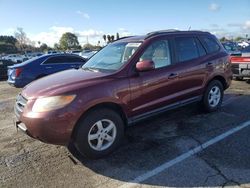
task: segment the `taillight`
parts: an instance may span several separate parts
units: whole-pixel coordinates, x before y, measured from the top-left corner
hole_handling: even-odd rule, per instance
[[[239,62],[250,62],[250,57],[231,57],[231,62],[233,63],[236,62],[234,63]]]
[[[15,68],[15,77],[19,77],[20,73],[21,75],[22,69],[21,68],[17,68],[16,70]]]

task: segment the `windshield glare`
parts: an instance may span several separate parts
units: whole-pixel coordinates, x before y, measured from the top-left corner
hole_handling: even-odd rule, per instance
[[[82,67],[82,68],[86,70],[109,71],[115,71],[122,67],[130,58],[138,48],[139,47],[141,43],[137,43],[119,42],[121,43],[116,43],[110,44],[104,48],[99,52],[87,61]]]

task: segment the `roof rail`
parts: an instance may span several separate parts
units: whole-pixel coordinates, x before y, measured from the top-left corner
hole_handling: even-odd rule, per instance
[[[146,38],[147,38],[151,37],[155,35],[167,33],[174,32],[178,32],[181,30],[171,29],[166,29],[168,30],[164,30],[154,31],[146,34]]]
[[[134,37],[132,36],[124,36],[126,37],[122,37],[118,39],[114,40],[115,41],[121,40],[127,38]]]

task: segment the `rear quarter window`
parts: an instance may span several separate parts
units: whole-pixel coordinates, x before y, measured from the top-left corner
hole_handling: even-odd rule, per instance
[[[204,36],[199,37],[201,38],[201,40],[203,43],[206,49],[209,54],[217,52],[220,50],[220,46],[216,40],[212,37]]]

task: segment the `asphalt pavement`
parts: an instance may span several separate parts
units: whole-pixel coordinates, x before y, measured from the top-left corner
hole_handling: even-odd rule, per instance
[[[139,123],[127,129],[125,137],[121,147],[111,155],[103,159],[97,160],[89,160],[81,157],[73,147],[67,148],[60,146],[45,144],[16,131],[12,123],[14,99],[16,94],[20,91],[8,85],[4,82],[0,82],[0,181],[0,187],[225,187],[250,187],[250,83],[233,81],[232,86],[226,92],[222,107],[219,111],[212,113],[203,113],[198,104],[194,104],[168,112]]]

